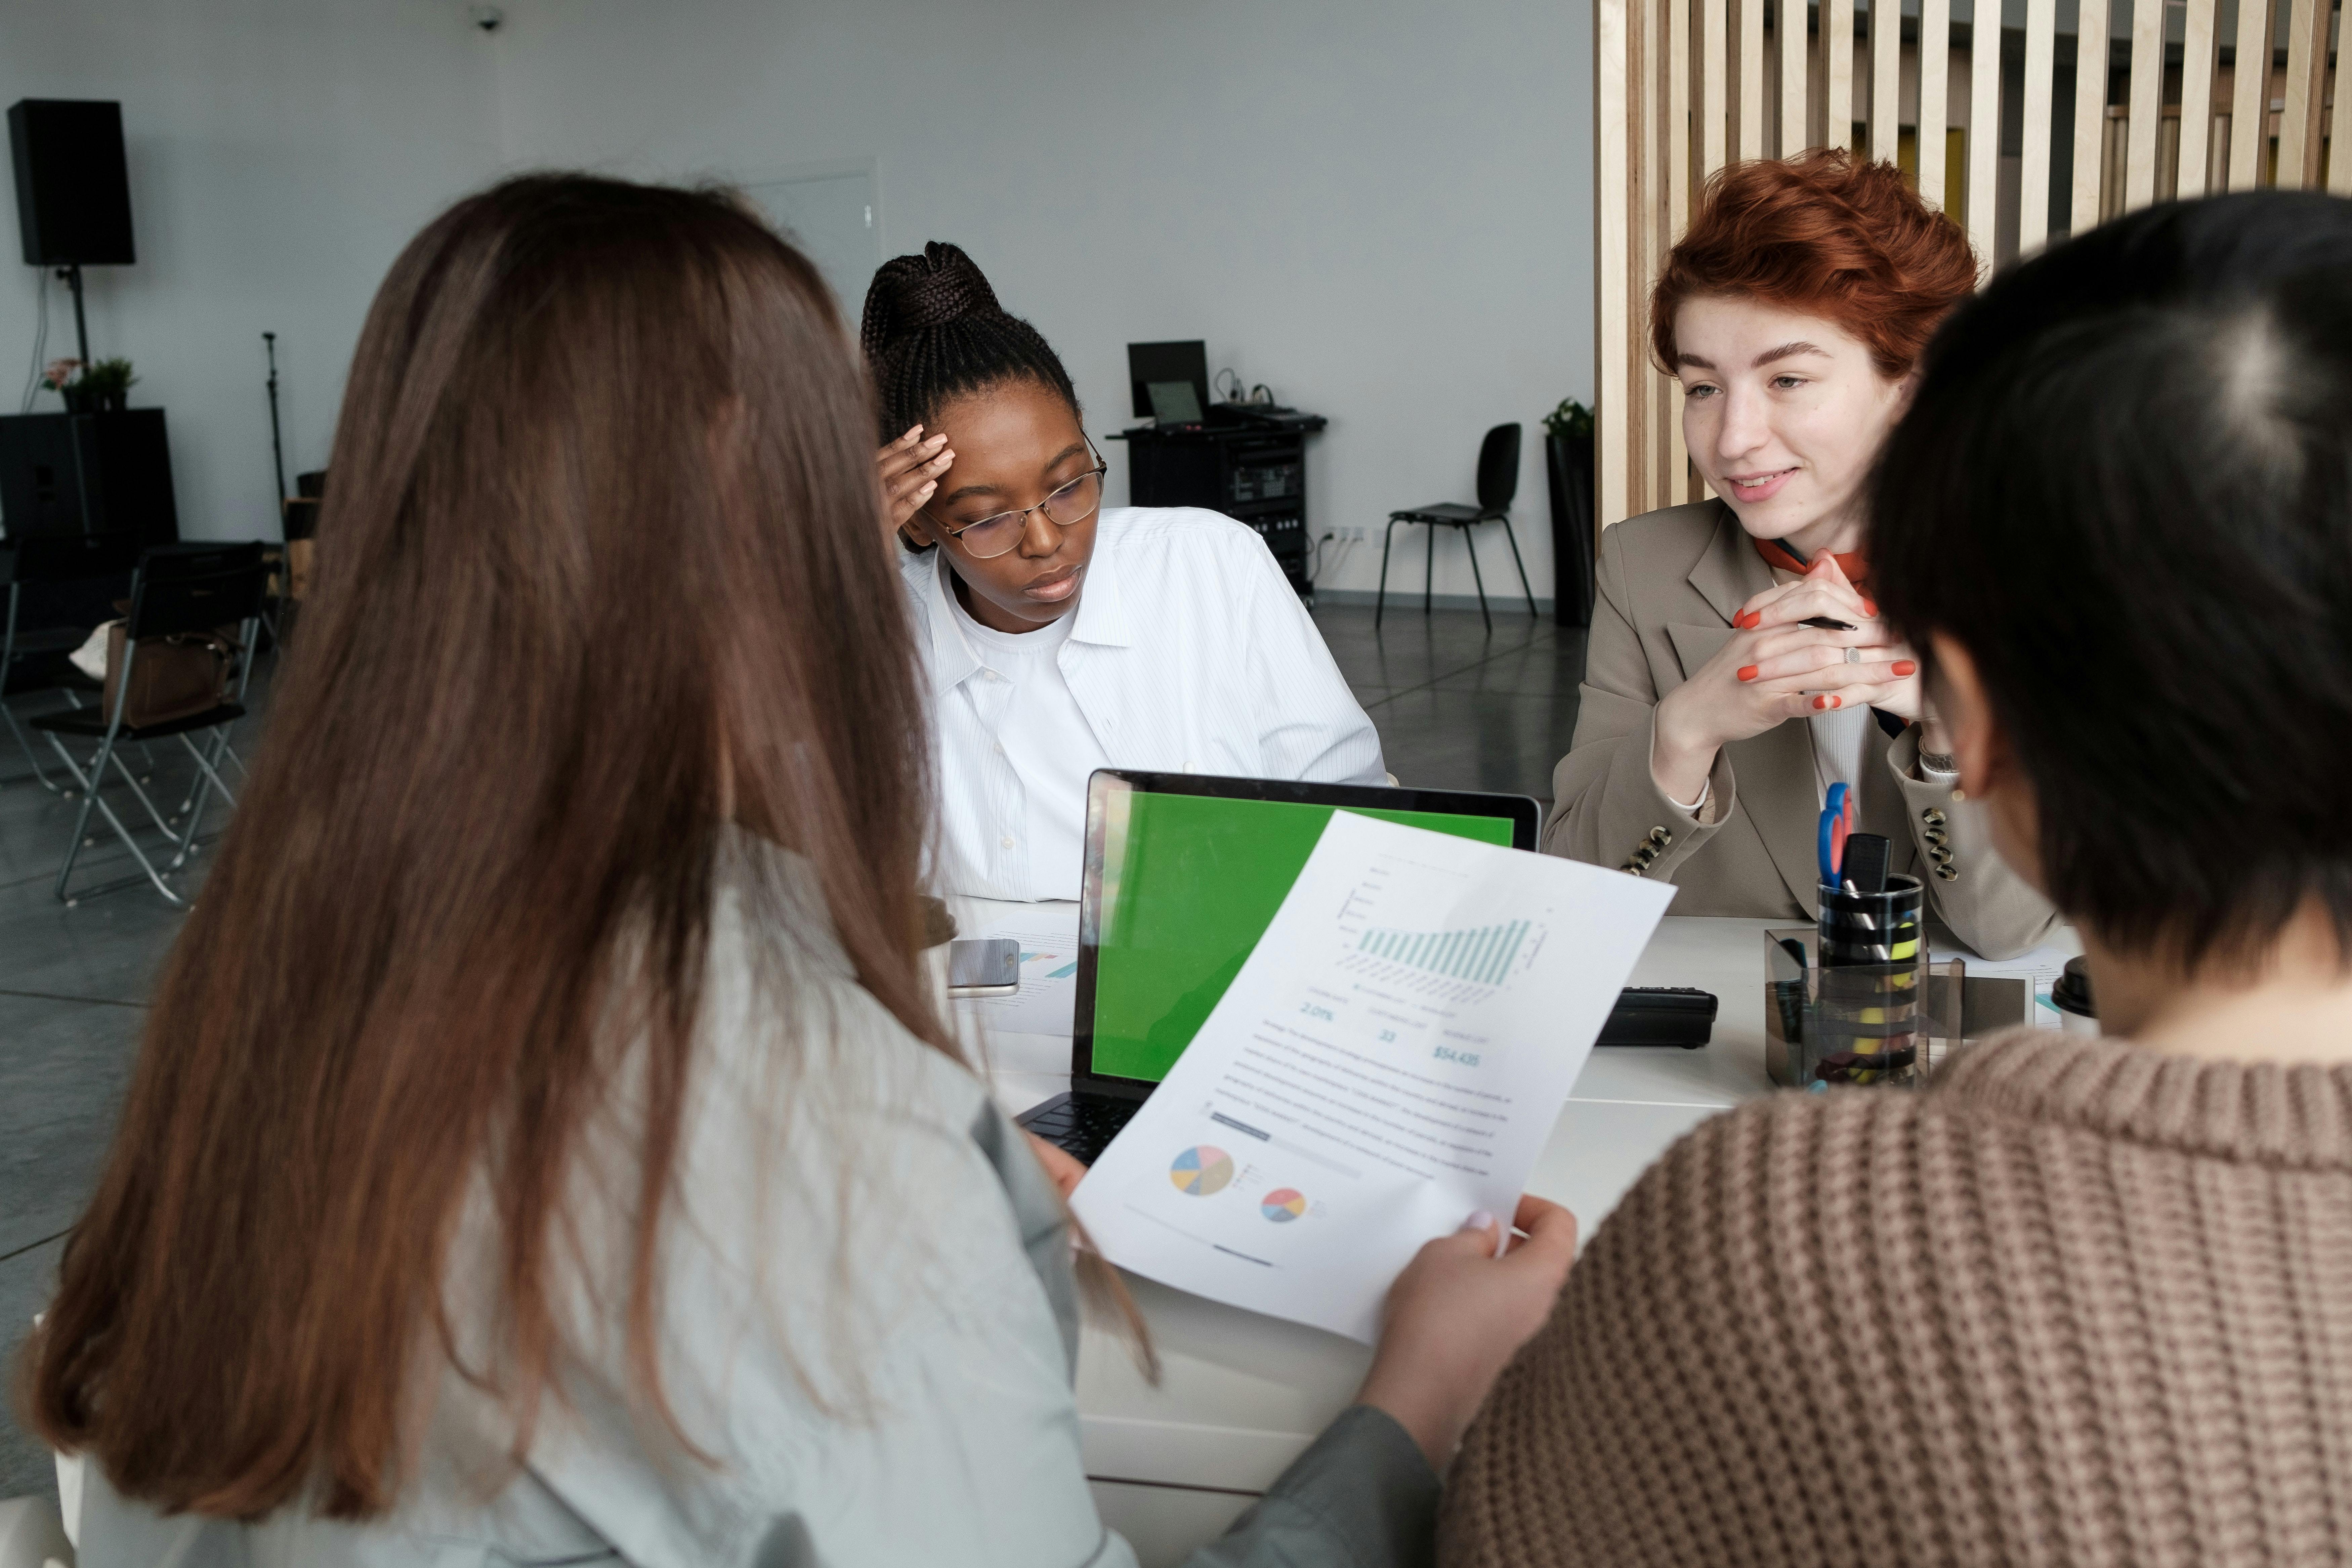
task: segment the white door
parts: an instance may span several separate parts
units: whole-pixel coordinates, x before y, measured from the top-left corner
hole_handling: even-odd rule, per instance
[[[747,185],[743,190],[816,266],[836,295],[847,325],[855,331],[868,285],[880,260],[872,175],[863,172],[797,178]]]

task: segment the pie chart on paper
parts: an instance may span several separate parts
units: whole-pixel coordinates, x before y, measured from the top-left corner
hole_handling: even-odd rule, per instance
[[[1203,1144],[1186,1149],[1176,1157],[1170,1168],[1171,1179],[1177,1189],[1191,1195],[1204,1197],[1219,1192],[1230,1184],[1236,1173],[1233,1159],[1226,1152],[1211,1145]]]
[[[1285,1225],[1301,1216],[1306,1211],[1308,1200],[1297,1190],[1285,1187],[1268,1192],[1261,1200],[1261,1210],[1265,1220]]]

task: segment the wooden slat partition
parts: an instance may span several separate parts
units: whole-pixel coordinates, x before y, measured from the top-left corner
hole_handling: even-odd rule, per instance
[[[2232,191],[2253,189],[2259,182],[2266,151],[2272,26],[2275,16],[2272,0],[2240,0],[2239,8],[2230,141],[2228,188]]]
[[[1727,100],[1727,34],[1726,0],[1698,0],[1703,21],[1697,67],[1700,79],[1698,142],[1700,151],[1702,182],[1726,163]]]
[[[1805,0],[1777,0],[1776,39],[1780,56],[1780,110],[1778,120],[1777,154],[1790,158],[1811,144],[1807,65],[1810,45]]]
[[[1948,104],[1949,60],[1949,0],[1921,0],[1918,42],[1919,77],[1916,147],[1917,188],[1926,198],[1940,206],[1946,193]]]
[[[1872,160],[1895,162],[1899,153],[1901,0],[1869,0],[1872,81],[1869,123],[1869,148]]]
[[[1765,0],[1739,0],[1738,67],[1736,72],[1738,129],[1735,158],[1748,160],[1769,156],[1763,132],[1765,101],[1764,22]]]
[[[1849,146],[1853,116],[1853,0],[1819,0],[1819,29],[1824,54],[1824,129],[1821,144],[1834,147]]]
[[[1802,0],[1595,0],[1598,239],[1596,317],[1600,521],[1606,523],[1702,494],[1683,444],[1679,387],[1648,360],[1647,298],[1669,247],[1686,229],[1700,184],[1729,160],[1853,142],[1856,0],[1821,0],[1816,58]],[[2071,228],[2089,228],[2101,212],[2141,206],[2167,192],[2166,158],[2177,155],[2179,195],[2267,184],[2274,93],[2284,100],[2277,128],[2279,184],[2328,186],[2352,195],[2352,91],[2336,90],[2327,54],[2336,0],[2290,0],[2284,78],[2276,77],[2273,49],[2279,0],[2245,0],[2235,33],[2237,64],[2228,104],[2219,102],[2220,0],[2185,0],[2178,142],[2164,127],[2166,0],[2083,0],[2076,66]],[[1940,202],[1950,173],[1964,195],[1966,229],[1982,264],[2048,240],[2056,61],[2057,0],[2025,0],[2021,102],[2022,145],[2011,210],[1997,213],[2002,99],[2000,0],[1976,0],[1965,60],[1956,58],[1950,0],[1919,0],[1916,174],[1927,197]],[[1901,125],[1900,0],[1863,0],[1871,6],[1867,149],[1893,159]],[[2128,103],[2106,104],[2112,5],[2130,6]],[[1945,133],[1954,105],[1951,75],[1966,74],[1962,169],[1948,170]],[[2226,126],[2226,174],[2213,157]]]
[[[2109,0],[2079,0],[2069,231],[2081,234],[2095,225],[2099,218],[2111,16]],[[2026,100],[2031,113],[2031,86]]]
[[[2216,40],[2218,4],[2205,3],[2186,5],[2178,189],[2175,194],[2183,199],[2206,195],[2212,121],[2212,92],[2217,67]]]
[[[2164,0],[2131,0],[2133,14],[2124,205],[2126,211],[2151,204],[2155,198],[2158,138],[2161,126],[2166,49]]]
[[[2283,113],[2281,118],[2276,180],[2281,186],[2312,186],[2318,183],[2321,151],[2322,99],[2326,71],[2331,8],[2326,0],[2291,0]]]
[[[2352,90],[2347,90],[2343,48],[2342,26],[2339,23],[2338,49],[2329,136],[2333,150],[2328,162],[2326,188],[2332,193],[2352,195]]]
[[[2038,249],[2047,238],[2053,87],[2055,0],[2027,0],[2021,93],[2023,117],[2018,243],[2021,252]]]
[[[1969,128],[1967,133],[1967,226],[1982,273],[1990,272],[1996,250],[1999,149],[2000,119],[2000,0],[1976,0],[1972,13]]]

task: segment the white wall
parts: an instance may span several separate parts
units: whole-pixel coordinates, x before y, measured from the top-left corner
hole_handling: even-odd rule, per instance
[[[486,38],[445,0],[0,0],[0,98],[115,96],[125,101],[142,264],[93,277],[93,349],[131,355],[146,379],[134,397],[172,408],[184,524],[191,533],[251,534],[269,514],[258,331],[278,330],[290,417],[289,471],[323,461],[342,370],[366,300],[400,243],[437,206],[504,167],[587,166],[639,176],[757,179],[814,164],[870,160],[877,172],[884,256],[950,238],[976,256],[1009,308],[1031,317],[1066,358],[1097,432],[1127,423],[1126,342],[1202,336],[1212,360],[1333,421],[1310,447],[1313,528],[1363,528],[1367,542],[1328,553],[1328,585],[1370,587],[1387,510],[1469,494],[1478,437],[1494,422],[1528,426],[1517,521],[1539,596],[1549,595],[1548,520],[1537,419],[1562,395],[1591,394],[1590,0],[836,0],[825,5],[750,0],[505,0],[506,25]],[[0,357],[29,353],[31,269],[0,283]],[[1438,590],[1470,591],[1460,544],[1441,543]],[[1488,586],[1509,580],[1508,557],[1489,529]],[[1418,537],[1399,580],[1420,586]]]
[[[1549,596],[1550,559],[1538,418],[1564,395],[1591,397],[1591,24],[1588,0],[991,0],[987,5],[878,0],[821,6],[760,0],[512,0],[498,47],[509,155],[646,175],[753,178],[807,162],[875,159],[885,256],[940,237],[962,244],[989,273],[1007,308],[1032,318],[1067,361],[1097,431],[1129,419],[1123,347],[1129,341],[1204,337],[1211,361],[1333,420],[1309,448],[1313,529],[1365,528],[1370,541],[1331,559],[1330,585],[1370,587],[1386,511],[1440,499],[1469,499],[1477,442],[1488,425],[1516,418],[1528,426],[1517,519],[1539,595]],[[1439,591],[1470,591],[1459,543],[1441,544]],[[1511,568],[1489,529],[1488,586]]]
[[[261,331],[277,331],[289,476],[325,463],[345,371],[367,303],[400,246],[443,204],[498,169],[494,58],[456,4],[430,0],[0,0],[0,105],[27,97],[116,99],[122,101],[138,264],[86,271],[92,355],[130,357],[141,379],[131,402],[167,409],[182,533],[191,537],[277,537]],[[0,216],[0,409],[15,413],[33,342],[37,271],[21,264],[12,203]],[[70,301],[63,284],[50,281],[49,356],[74,353]],[[53,412],[63,405],[45,392],[33,406]]]

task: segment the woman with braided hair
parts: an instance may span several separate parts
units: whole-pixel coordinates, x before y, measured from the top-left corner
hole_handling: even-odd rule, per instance
[[[865,302],[861,339],[877,390],[885,437],[877,463],[932,690],[942,826],[937,882],[947,891],[1012,900],[1077,897],[1087,775],[1103,766],[1368,784],[1386,782],[1379,739],[1271,555],[1252,530],[1202,509],[1102,508],[1104,460],[1083,431],[1077,396],[1060,360],[1031,324],[1004,311],[981,270],[958,247],[935,241],[879,268]]]
[[[1940,319],[1974,289],[1977,262],[1961,230],[1907,189],[1895,167],[1832,151],[1737,165],[1717,177],[1652,294],[1652,344],[1660,369],[1681,381],[1689,457],[1718,499],[1659,510],[1607,530],[1573,748],[1557,768],[1550,851],[1676,882],[1678,914],[1813,919],[1818,814],[1830,784],[1851,787],[1864,830],[1892,840],[1895,870],[1921,876],[1938,916],[1978,953],[2000,958],[2032,946],[2055,921],[2052,907],[1992,855],[1978,810],[1959,801],[1949,741],[1921,691],[1919,660],[1876,613],[1862,550],[1864,479],[1909,398],[1914,363]]]

